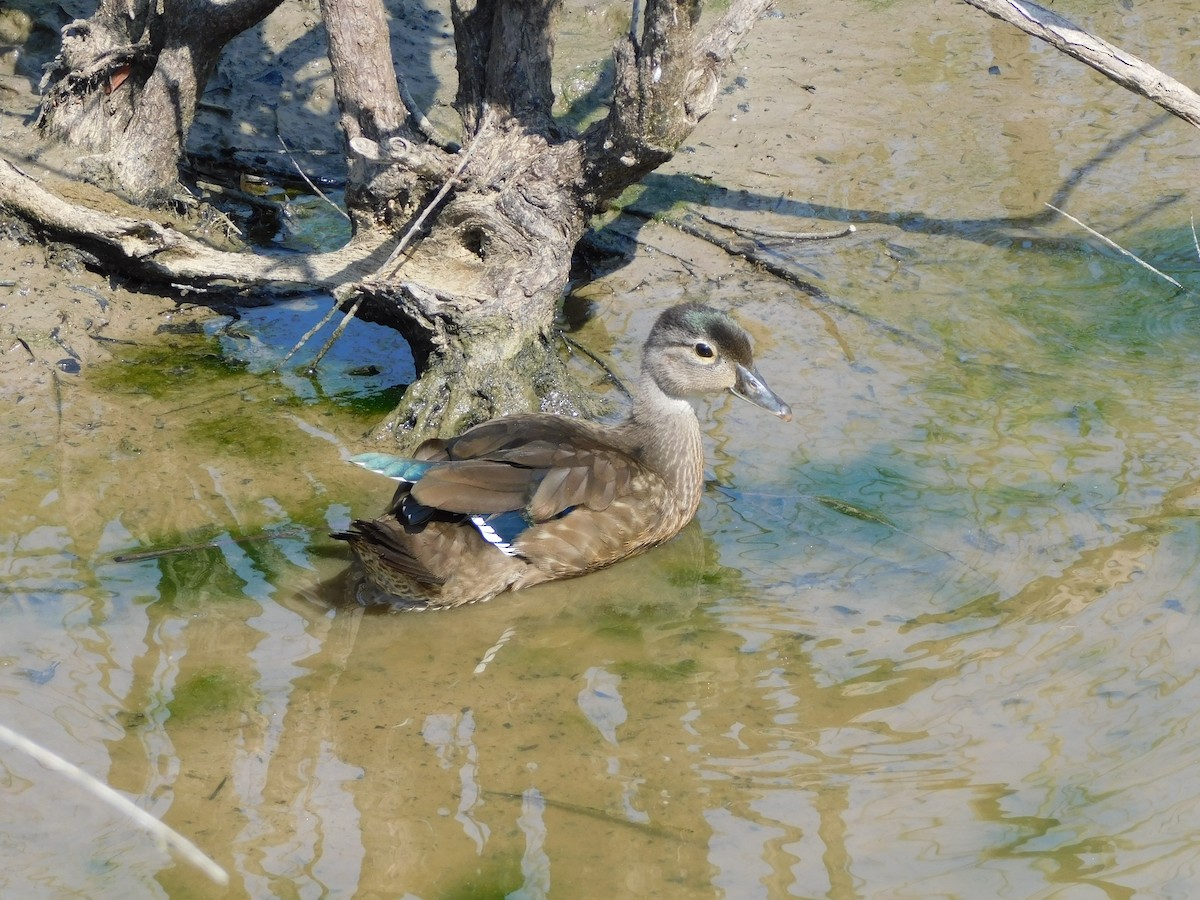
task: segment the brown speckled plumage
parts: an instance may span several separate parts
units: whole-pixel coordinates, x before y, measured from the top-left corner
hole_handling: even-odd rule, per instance
[[[350,543],[372,586],[394,604],[413,609],[447,608],[487,600],[502,592],[590,572],[639,553],[675,536],[694,516],[701,498],[704,459],[699,423],[686,397],[729,390],[786,419],[791,411],[755,372],[749,337],[728,315],[695,302],[669,308],[658,318],[644,347],[639,387],[627,419],[612,425],[544,414],[509,416],[483,423],[450,440],[427,440],[410,460],[367,453],[355,461],[401,480],[387,512],[373,520],[355,520],[347,532],[333,535]]]

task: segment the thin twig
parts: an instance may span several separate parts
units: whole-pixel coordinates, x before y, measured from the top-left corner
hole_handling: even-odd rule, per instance
[[[355,317],[359,308],[368,295],[363,291],[349,308],[330,337],[314,357],[308,367],[309,373],[314,372],[323,358],[329,351],[338,338],[342,335],[350,323]],[[337,310],[341,305],[335,294],[335,302],[332,310]]]
[[[125,815],[147,830],[159,841],[176,849],[186,860],[199,868],[214,882],[223,886],[228,885],[229,877],[225,870],[207,856],[189,840],[160,821],[102,782],[68,761],[0,724],[0,740],[12,747],[22,751],[47,768],[57,772]]]
[[[455,185],[471,158],[481,138],[488,127],[489,120],[485,112],[481,127],[466,148],[461,152],[459,162],[454,171],[412,224],[387,259],[376,271],[376,277],[392,279],[401,266],[395,262],[423,227],[426,220]],[[354,318],[367,295],[360,295],[348,309],[336,329],[309,365],[309,371],[314,370]],[[331,320],[343,300],[335,295],[335,302],[330,311],[311,329],[293,347],[280,363],[280,368],[321,328]],[[344,296],[350,295],[348,290]]]
[[[278,373],[299,350],[322,328],[336,315],[339,305],[335,297],[335,301],[328,312],[311,328],[306,332],[277,365],[271,371]]]
[[[277,134],[277,137],[285,153],[300,176],[313,192],[345,219],[351,221],[349,214],[335,203],[325,194],[321,190],[306,174],[293,156],[290,150],[281,135]]]
[[[666,224],[694,237],[707,241],[732,256],[742,258],[761,266],[771,274],[810,296],[824,298],[821,289],[797,275],[785,266],[769,259],[758,250],[763,246],[747,238],[740,239],[747,243],[740,245],[736,244],[731,240],[697,226],[688,220],[687,215],[677,218],[669,218],[661,220]]]
[[[195,544],[117,554],[113,556],[113,561],[119,563],[139,562],[174,555],[220,548],[222,541],[217,539]],[[302,533],[301,529],[292,528],[238,538],[227,537],[226,539],[237,545],[242,546],[262,541],[270,541],[285,537],[291,537]]]
[[[448,152],[456,153],[462,148],[457,142],[443,136],[432,122],[428,119],[423,110],[419,107],[403,79],[398,78],[397,83],[402,101],[407,108],[410,116],[418,129],[427,138]]]
[[[1167,275],[1104,235],[1082,222],[1077,218],[1053,205],[1046,202],[1046,206],[1062,215],[1081,227],[1113,249],[1128,257],[1146,269],[1182,290],[1184,286],[1175,279]]]
[[[647,834],[682,840],[692,833],[691,829],[653,824],[615,815],[605,810],[542,796],[542,801],[546,806],[596,819],[611,825],[625,826]],[[525,798],[523,794],[499,790],[484,789],[480,792],[486,797],[493,797],[516,801],[521,801]]]
[[[425,207],[376,274],[389,279],[395,275],[393,265],[422,227],[426,219],[456,184],[463,171],[473,155],[489,125],[490,120],[486,110],[480,128],[461,153],[457,167],[430,202]]]
[[[1197,233],[1195,225],[1194,213],[1191,218],[1191,228],[1194,246],[1196,251],[1198,260],[1200,260],[1200,238],[1197,237]]]

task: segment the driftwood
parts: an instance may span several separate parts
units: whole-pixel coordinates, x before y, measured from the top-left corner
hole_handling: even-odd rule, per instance
[[[1091,34],[1059,15],[1027,0],[962,0],[970,5],[1018,28],[1092,68],[1125,88],[1151,100],[1172,114],[1195,126],[1200,126],[1200,96],[1189,87],[1138,58]]]
[[[376,439],[401,445],[438,433],[453,433],[481,419],[550,404],[557,409],[583,409],[587,398],[554,350],[555,312],[568,279],[572,254],[592,215],[673,155],[715,102],[719,77],[735,48],[773,0],[735,0],[701,33],[698,0],[646,0],[641,13],[613,49],[615,83],[608,115],[579,133],[563,127],[553,117],[552,58],[558,0],[451,0],[459,75],[455,106],[461,120],[464,149],[441,139],[431,142],[396,75],[381,0],[320,0],[348,161],[346,197],[356,236],[342,251],[281,259],[216,251],[145,214],[110,215],[66,202],[68,197],[0,162],[0,205],[113,264],[157,283],[248,290],[261,286],[297,284],[330,290],[344,307],[362,305],[363,317],[393,326],[409,340],[421,378],[410,385],[396,410],[375,431]],[[55,116],[99,114],[100,105],[56,105]],[[390,265],[398,236],[421,222],[418,235]],[[127,91],[150,71],[149,60],[113,90]],[[174,25],[147,12],[147,28]],[[70,80],[71,62],[64,56],[59,81]],[[274,0],[239,0],[255,11]]]
[[[379,263],[372,264],[372,246],[353,244],[334,252],[292,257],[276,257],[218,250],[148,216],[133,218],[69,202],[6,160],[0,159],[0,205],[54,236],[72,242],[105,262],[115,263],[149,281],[194,287],[222,287],[229,289],[269,286],[303,285],[331,290],[349,280],[367,276]]]

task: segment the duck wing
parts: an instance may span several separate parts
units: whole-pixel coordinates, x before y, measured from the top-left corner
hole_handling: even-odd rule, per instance
[[[551,520],[580,505],[603,511],[628,487],[639,466],[632,455],[600,438],[588,423],[556,417],[531,415],[508,417],[484,423],[453,439],[426,442],[417,451],[415,460],[374,453],[354,457],[354,462],[403,482],[396,500],[404,495],[427,509],[469,516],[521,512],[529,524]]]

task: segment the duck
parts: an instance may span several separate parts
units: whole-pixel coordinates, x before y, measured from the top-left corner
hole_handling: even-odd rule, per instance
[[[548,413],[510,415],[483,422],[450,439],[428,439],[408,458],[370,451],[350,458],[354,463],[399,482],[390,504],[381,517],[353,520],[347,530],[331,536],[349,543],[365,574],[358,591],[359,600],[409,610],[448,609],[481,602],[542,583],[585,575],[642,553],[673,538],[694,518],[702,498],[705,459],[700,424],[689,398],[730,392],[788,422],[792,411],[755,369],[750,335],[726,312],[695,300],[669,307],[656,318],[642,349],[640,375],[627,412],[621,420],[607,423]]]

